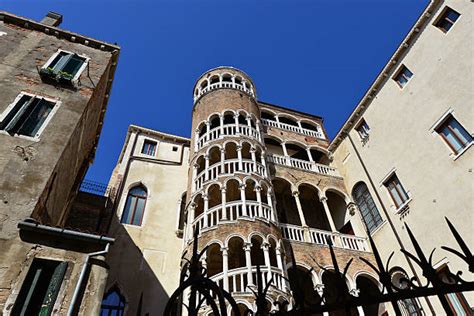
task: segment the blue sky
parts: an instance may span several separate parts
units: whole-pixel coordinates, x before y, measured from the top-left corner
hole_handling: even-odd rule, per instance
[[[96,158],[86,177],[92,180],[107,182],[116,163],[129,125],[134,124],[166,132],[189,137],[191,128],[192,90],[195,80],[208,69],[225,64],[242,69],[253,78],[257,88],[258,98],[263,101],[322,116],[331,139],[336,133],[423,10],[428,1],[398,0],[233,0],[169,0],[165,1],[111,0],[52,1],[48,0],[0,0],[0,9],[39,21],[50,10],[64,14],[62,28],[120,45],[122,50]]]

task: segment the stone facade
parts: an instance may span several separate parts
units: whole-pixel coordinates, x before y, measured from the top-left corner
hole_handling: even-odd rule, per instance
[[[68,219],[77,215],[74,206],[75,196],[89,165],[93,159],[101,129],[118,57],[118,47],[57,28],[62,18],[59,14],[51,13],[40,23],[0,11],[0,93],[2,97],[0,108],[0,308],[2,315],[18,314],[21,307],[26,308],[26,314],[38,314],[40,307],[55,315],[65,315],[68,310],[88,253],[103,250],[107,243],[113,242],[112,238],[99,238],[107,230],[83,221],[80,225],[83,232],[71,228],[79,223],[73,223]],[[82,315],[98,314],[107,276],[107,269],[97,264],[88,265],[79,296],[83,306],[76,300],[75,311]],[[82,215],[86,214],[89,206],[98,210],[105,210],[101,196],[98,202],[93,199],[82,201]],[[79,56],[81,63],[79,68],[66,70],[66,66],[73,67],[64,58]],[[64,67],[53,70],[53,56],[65,62]],[[28,288],[39,296],[28,300],[24,298]],[[53,276],[46,276],[42,271],[56,265]],[[55,106],[47,113],[44,100]],[[39,281],[31,281],[30,275],[41,274]],[[50,282],[50,288],[44,293],[45,282]],[[48,301],[46,297],[58,295],[56,300]],[[32,103],[20,103],[28,99]],[[41,294],[45,297],[41,303]],[[34,123],[37,129],[31,128]]]

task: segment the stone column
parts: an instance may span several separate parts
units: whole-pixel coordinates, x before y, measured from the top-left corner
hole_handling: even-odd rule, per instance
[[[266,161],[266,157],[264,152],[263,151],[260,158],[264,169],[264,176],[267,177],[268,177],[268,174]]]
[[[239,126],[238,118],[238,114],[235,114],[234,116],[235,124],[236,134],[239,134],[240,133]]]
[[[225,148],[221,148],[220,151],[221,169],[221,174],[225,174]]]
[[[320,200],[323,205],[330,227],[332,232],[336,233],[338,232],[333,221],[333,220],[329,207],[327,203],[327,197],[325,196],[320,196]]]
[[[360,293],[360,290],[358,289],[352,289],[351,291],[350,289],[350,294],[355,297],[358,297]],[[357,306],[357,311],[358,309],[359,316],[364,316],[365,314],[362,306]]]
[[[269,252],[269,248],[270,244],[266,242],[262,243],[262,249],[264,254],[264,258],[265,264],[267,268],[267,281],[271,279],[271,265]]]
[[[285,143],[281,143],[283,151],[285,157],[288,157],[289,156],[287,150]]]
[[[194,146],[194,152],[197,152],[198,150],[198,144],[200,136],[199,137],[200,132],[199,128],[197,128],[195,129]]]
[[[248,216],[247,212],[246,203],[245,188],[245,184],[241,184],[239,188],[240,188],[241,199],[242,205],[242,216]]]
[[[248,284],[249,286],[254,284],[253,281],[252,269],[251,254],[251,250],[252,244],[250,243],[245,243],[243,248],[245,251],[246,264],[247,272]]]
[[[301,223],[302,226],[305,227],[307,226],[304,216],[304,215],[299,197],[299,192],[297,191],[293,191],[292,193],[296,203],[299,216]]]
[[[275,222],[277,222],[277,217],[275,204],[273,201],[272,189],[270,188],[268,188],[267,191],[267,197],[268,205],[270,206],[271,212],[271,220]]]
[[[209,227],[208,218],[209,201],[209,197],[206,193],[205,195],[203,195],[204,204],[203,219],[203,228],[205,228]]]
[[[255,188],[257,201],[258,203],[258,217],[263,218],[264,218],[263,213],[263,208],[261,196],[261,192],[262,188],[260,186],[256,186]]]
[[[204,157],[205,161],[205,181],[208,181],[209,179],[209,155],[206,154]]]
[[[223,137],[224,133],[224,116],[223,114],[219,114],[220,124],[220,137]]]
[[[237,149],[238,161],[238,167],[239,171],[243,171],[243,166],[242,151],[242,147],[241,145],[237,145]]]
[[[193,226],[194,216],[196,204],[194,202],[188,207],[188,211],[187,228],[188,231],[187,236],[188,236],[188,240],[191,240],[193,237]]]
[[[300,130],[301,133],[303,128],[300,121],[297,121],[297,124]]]
[[[256,149],[252,147],[250,150],[251,158],[253,162],[253,169],[252,171],[256,173],[257,173],[257,168],[256,153]]]
[[[250,129],[251,127],[251,116],[249,115],[246,116],[247,125]]]
[[[306,149],[308,156],[310,162],[313,163],[314,163],[314,160],[311,153],[310,148],[306,148]]]
[[[226,247],[222,247],[221,249],[223,261],[223,281],[224,289],[227,291],[229,291],[228,269],[228,248]]]
[[[283,272],[284,272],[284,270],[282,258],[281,248],[279,247],[276,248],[277,265],[279,269]]]
[[[207,120],[205,124],[206,126],[206,135],[205,140],[207,143],[210,139],[210,122],[208,121]]]
[[[227,220],[226,203],[226,188],[222,188],[221,191],[221,196],[222,204],[221,202],[222,207],[221,210],[222,218],[220,220],[226,221]]]
[[[257,120],[256,125],[259,142],[260,140],[263,144],[264,139],[263,141],[261,130],[262,132],[261,124],[260,120]]]
[[[192,185],[192,192],[195,192],[197,189],[197,173],[199,166],[199,164],[195,163],[193,165]]]

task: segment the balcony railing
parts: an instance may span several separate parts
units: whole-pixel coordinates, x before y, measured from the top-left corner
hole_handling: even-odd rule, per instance
[[[262,177],[265,177],[265,167],[261,163],[257,162],[247,159],[242,159],[242,169],[239,168],[239,159],[231,159],[216,163],[209,167],[207,171],[205,169],[197,175],[195,182],[195,186],[196,190],[200,190],[205,182],[215,180],[220,176],[227,175],[231,175],[237,172],[241,172],[246,174],[255,173]],[[208,175],[206,179],[206,171]]]
[[[197,147],[196,150],[198,150],[206,144],[210,142],[221,138],[225,136],[246,136],[260,141],[260,134],[256,128],[247,125],[241,124],[235,125],[237,124],[226,124],[228,125],[219,126],[212,129],[210,131],[199,137],[196,143]]]
[[[262,118],[261,120],[263,125],[290,131],[292,132],[301,134],[321,139],[325,139],[324,134],[321,132],[308,129],[284,123]]]
[[[313,172],[325,175],[340,177],[340,176],[336,168],[325,165],[320,164],[291,157],[274,154],[267,154],[267,160],[272,163],[276,164],[295,168],[300,169],[306,171]]]
[[[243,267],[229,270],[226,277],[223,272],[222,272],[211,277],[211,279],[217,283],[224,288],[224,278],[227,277],[228,281],[229,292],[232,293],[238,292],[243,293],[252,293],[248,285],[256,285],[257,281],[257,270],[255,266],[251,268],[252,280],[249,280],[249,272],[247,267]],[[269,279],[273,278],[271,285],[276,289],[283,292],[286,292],[286,283],[285,279],[281,270],[275,267],[270,267],[270,270],[265,266],[260,267],[262,275],[263,288],[265,287]],[[268,272],[268,271],[270,271],[270,276]]]
[[[261,208],[259,203],[255,201],[246,201],[245,204],[241,201],[226,202],[225,209],[222,205],[218,205],[199,215],[193,222],[193,230],[198,229],[199,233],[200,231],[215,227],[222,222],[234,222],[240,219],[254,219],[259,218],[268,221],[274,221],[274,217],[270,206],[264,203],[261,203]]]
[[[198,99],[203,95],[211,91],[223,88],[232,89],[234,89],[245,92],[253,97],[255,97],[255,95],[253,91],[242,84],[230,82],[223,81],[221,82],[213,83],[200,90],[196,96],[194,98],[194,102]]]
[[[279,224],[284,238],[289,240],[301,242],[305,242],[322,245],[329,245],[329,240],[334,247],[367,252],[370,252],[366,238],[350,235],[310,228],[309,228],[306,233],[304,227],[287,224]]]
[[[108,196],[113,195],[114,189],[114,188],[109,186],[106,184],[101,183],[89,180],[83,180],[78,191],[88,193],[101,196]]]

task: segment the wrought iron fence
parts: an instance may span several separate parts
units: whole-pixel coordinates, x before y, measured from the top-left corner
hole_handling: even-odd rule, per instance
[[[114,189],[114,188],[105,184],[94,181],[88,180],[84,180],[81,184],[79,190],[79,191],[101,196],[109,196],[113,195]]]

